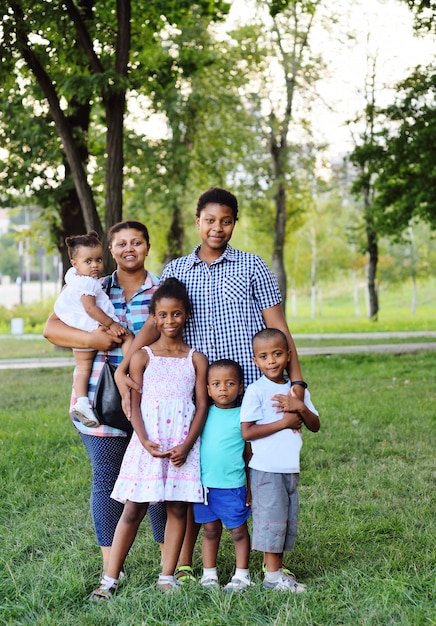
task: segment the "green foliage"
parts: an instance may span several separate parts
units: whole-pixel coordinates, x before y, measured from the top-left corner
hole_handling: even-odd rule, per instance
[[[436,22],[435,18],[436,14],[436,4],[435,0],[405,0],[410,8],[413,12],[415,17],[415,27],[418,32],[425,33],[435,31],[436,27]]]
[[[53,300],[46,300],[43,302],[37,302],[30,304],[17,305],[11,308],[0,306],[0,333],[4,333],[9,334],[11,327],[11,320],[14,318],[22,318],[24,321],[24,333],[42,333],[44,325],[49,316],[53,310]]]
[[[223,19],[231,5],[223,0],[202,0],[194,5],[189,2],[132,2],[130,72],[128,77],[122,63],[123,54],[129,57],[127,29],[123,29],[118,21],[119,13],[105,3],[83,0],[79,3],[23,2],[12,4],[1,18],[2,35],[0,52],[11,70],[2,72],[0,83],[0,131],[8,155],[0,174],[11,197],[2,199],[9,203],[14,200],[14,190],[26,190],[43,208],[42,220],[53,233],[59,246],[63,247],[63,236],[84,227],[83,218],[98,222],[95,207],[99,208],[101,217],[106,206],[106,227],[120,216],[117,211],[121,192],[117,186],[121,181],[122,159],[117,163],[106,187],[104,174],[121,152],[118,144],[114,150],[104,144],[116,133],[117,120],[111,117],[116,99],[132,87],[140,94],[149,94],[152,80],[159,85],[159,74],[164,75],[165,62],[160,63],[161,37],[169,43],[171,35],[182,32],[185,25],[191,23],[191,32],[186,34],[190,42],[196,42],[198,31],[193,31],[192,14],[204,24]],[[186,78],[199,70],[196,54],[188,44],[183,46],[180,65]],[[84,202],[77,186],[84,169],[92,189],[93,203]],[[174,92],[180,99],[183,85],[179,83]],[[73,192],[75,186],[82,200],[80,205]],[[70,158],[73,150],[78,150],[76,162]],[[175,83],[180,77],[177,71],[171,76]],[[72,143],[68,143],[68,132],[73,136]],[[69,169],[74,170],[74,185]],[[58,133],[63,136],[62,148]],[[180,137],[175,136],[174,146]],[[63,107],[56,108],[59,101]]]
[[[432,229],[436,229],[436,199],[433,191],[436,185],[436,174],[434,166],[436,156],[436,67],[430,66],[426,68],[419,67],[404,81],[397,86],[398,95],[395,103],[385,110],[386,124],[383,134],[384,143],[382,154],[377,155],[378,174],[376,186],[377,193],[375,203],[377,221],[382,231],[398,237],[411,221],[419,219],[429,224]]]
[[[71,372],[58,369],[0,372],[1,415],[0,420],[0,469],[4,493],[0,516],[1,543],[0,622],[6,626],[32,624],[39,626],[75,626],[81,624],[125,626],[152,625],[189,626],[262,624],[266,626],[342,624],[421,626],[435,621],[434,594],[434,492],[431,488],[435,442],[433,425],[436,382],[433,353],[400,356],[312,357],[303,359],[303,369],[321,417],[321,430],[316,435],[305,431],[301,462],[299,531],[294,551],[286,557],[286,563],[309,588],[305,596],[268,593],[261,588],[261,554],[253,552],[250,567],[256,586],[237,598],[191,585],[176,594],[160,594],[154,585],[159,571],[159,550],[153,541],[148,520],[144,521],[126,563],[127,579],[111,602],[93,604],[85,599],[100,579],[100,558],[89,515],[89,488],[91,473],[86,452],[66,413],[71,385]],[[225,585],[234,568],[234,551],[228,532],[224,530],[217,572]],[[196,573],[201,574],[200,545],[193,556]],[[422,403],[416,408],[416,389],[420,388]]]

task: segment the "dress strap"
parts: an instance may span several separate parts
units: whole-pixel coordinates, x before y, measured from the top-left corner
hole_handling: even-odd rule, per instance
[[[154,355],[152,351],[149,347],[150,346],[143,346],[142,349],[146,351],[149,356],[150,360],[151,359],[155,356]]]

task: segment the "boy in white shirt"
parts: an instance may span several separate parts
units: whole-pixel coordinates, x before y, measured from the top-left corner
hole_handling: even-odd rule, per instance
[[[240,418],[243,438],[252,444],[252,457],[249,463],[252,504],[253,533],[252,548],[263,552],[266,569],[264,583],[264,588],[297,593],[302,593],[307,589],[283,568],[283,552],[292,550],[296,537],[298,517],[298,494],[297,490],[300,468],[300,451],[302,444],[301,428],[303,424],[314,433],[320,429],[318,413],[312,403],[305,381],[290,382],[284,375],[290,356],[286,337],[279,329],[267,328],[256,334],[253,339],[253,359],[263,376],[247,387],[242,403]],[[302,385],[305,389],[304,401],[298,400],[292,384]]]

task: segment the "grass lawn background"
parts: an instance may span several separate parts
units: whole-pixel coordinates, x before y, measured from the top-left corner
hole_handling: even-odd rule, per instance
[[[0,624],[77,625],[258,625],[421,625],[436,624],[435,591],[435,428],[435,353],[425,352],[416,354],[301,357],[302,367],[321,419],[320,433],[304,432],[300,489],[300,525],[295,551],[286,557],[286,563],[308,587],[308,594],[297,596],[267,592],[261,586],[261,555],[253,552],[250,567],[256,586],[241,596],[230,597],[193,585],[172,596],[162,594],[154,588],[159,570],[159,553],[146,518],[126,563],[127,581],[110,603],[92,604],[85,600],[100,578],[100,559],[89,514],[90,467],[83,446],[68,417],[67,410],[72,374],[68,369],[0,371],[0,472],[3,500],[0,510]],[[234,552],[228,535],[224,533],[219,560],[220,583],[228,583],[234,564]],[[200,545],[195,551],[195,572],[201,573]]]

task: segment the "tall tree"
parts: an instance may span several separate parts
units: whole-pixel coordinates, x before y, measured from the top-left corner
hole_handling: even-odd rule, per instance
[[[306,113],[310,107],[309,86],[315,84],[321,65],[321,59],[310,51],[310,38],[318,11],[322,5],[322,1],[300,0],[257,0],[258,13],[257,29],[252,31],[252,46],[259,58],[258,72],[253,78],[251,91],[247,96],[248,103],[257,114],[257,120],[263,142],[263,149],[269,155],[269,164],[262,162],[262,175],[257,181],[258,189],[268,189],[268,196],[274,207],[272,268],[278,279],[284,306],[286,308],[287,278],[285,266],[285,248],[290,188],[296,180],[290,164],[292,155],[298,143],[295,139],[298,135],[303,143],[304,130],[308,128]]]
[[[65,165],[64,175],[65,187],[74,187],[84,225],[102,233],[99,210],[103,198],[105,229],[121,218],[124,162],[123,137],[126,96],[132,80],[139,84],[144,81],[144,44],[152,46],[154,34],[163,30],[169,31],[191,9],[191,3],[186,0],[177,3],[154,1],[132,3],[128,0],[117,0],[115,10],[106,3],[96,0],[65,0],[59,3],[49,3],[42,1],[15,0],[9,2],[1,20],[2,36],[0,54],[10,72],[2,72],[1,80],[3,89],[2,108],[11,97],[20,94],[30,122],[42,114],[46,122],[50,119],[55,126],[64,157],[55,162],[46,159],[46,165],[56,173],[46,180],[48,186],[56,182],[58,165]],[[92,187],[96,150],[105,154],[104,167],[105,173],[104,194]],[[228,6],[220,0],[199,0],[198,5],[204,13],[221,17]],[[99,126],[104,129],[105,148],[101,150],[95,140]],[[59,246],[66,231],[62,222],[56,234]],[[34,138],[26,138],[35,150],[45,152],[43,144],[35,145]],[[60,197],[57,211],[62,204],[71,209],[71,194],[68,202]],[[12,131],[9,127],[9,135],[18,136],[25,128]],[[2,115],[2,125],[10,125],[10,120]],[[25,175],[26,163],[23,158],[21,176]],[[65,210],[59,217],[64,218]]]
[[[350,161],[356,166],[357,176],[352,185],[352,191],[363,198],[363,215],[366,237],[366,250],[368,258],[367,267],[367,284],[369,303],[369,310],[368,315],[371,320],[377,321],[378,317],[379,305],[377,281],[378,249],[378,233],[374,216],[375,180],[377,173],[377,159],[380,149],[377,142],[376,131],[377,112],[375,99],[376,63],[375,59],[368,59],[369,70],[365,96],[366,104],[364,115],[364,129],[359,138],[353,137],[356,146],[350,156]]]
[[[205,182],[224,185],[229,172],[238,166],[241,150],[252,142],[242,121],[244,117],[238,90],[245,79],[243,72],[235,68],[240,60],[239,52],[230,39],[219,41],[211,31],[210,16],[202,16],[195,4],[169,40],[162,37],[156,48],[153,60],[149,60],[149,97],[154,111],[158,111],[164,116],[166,123],[166,132],[152,143],[134,133],[130,135],[131,147],[135,149],[135,166],[140,178],[132,171],[137,196],[145,187],[152,191],[154,202],[162,206],[161,216],[169,218],[167,242],[163,258],[164,262],[181,255],[187,250],[184,224],[185,214],[188,208],[192,217],[194,201],[199,191],[204,191]],[[156,156],[149,158],[150,151]]]

